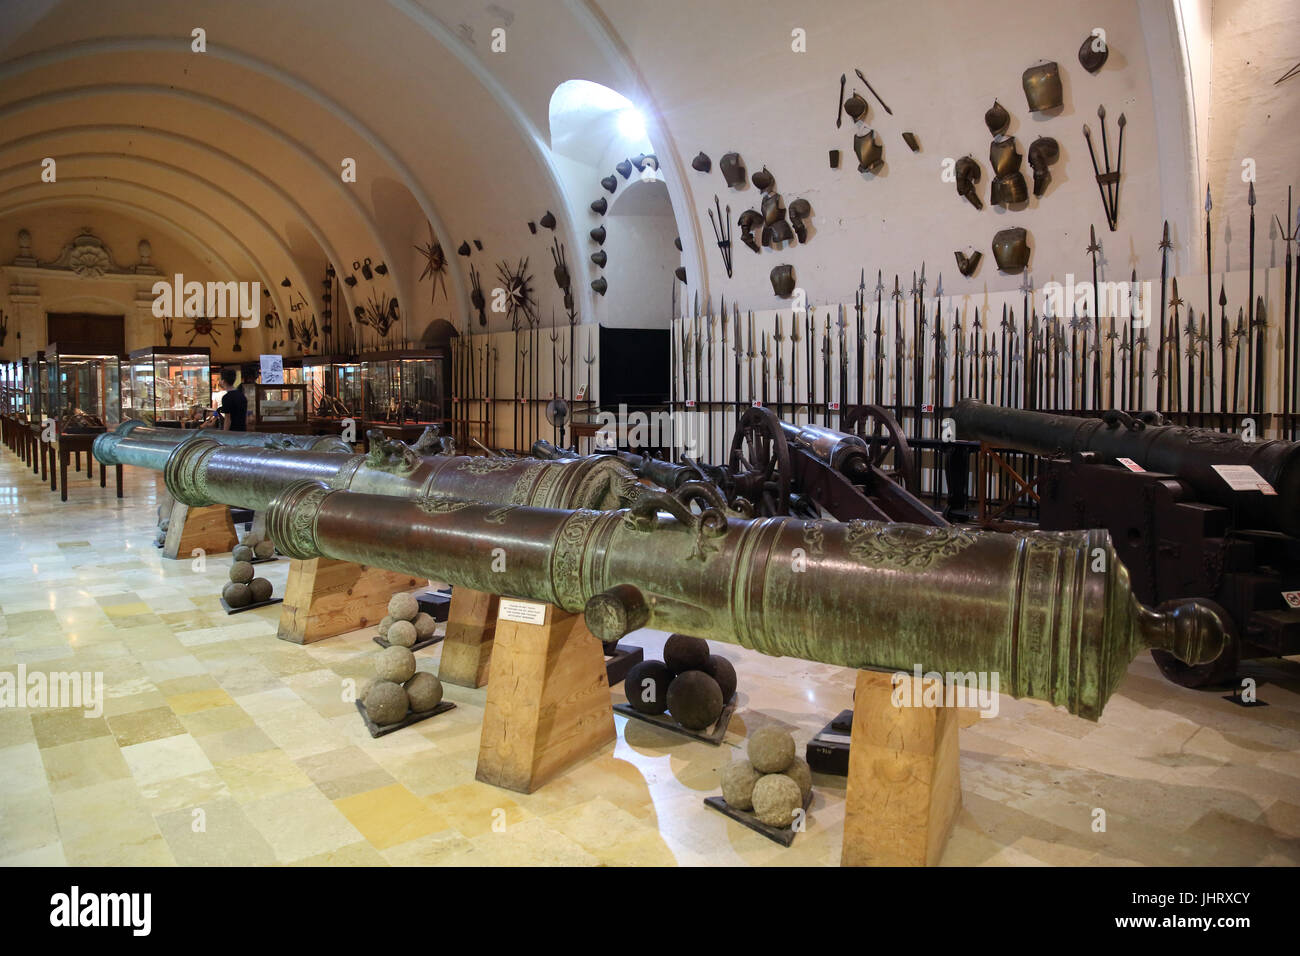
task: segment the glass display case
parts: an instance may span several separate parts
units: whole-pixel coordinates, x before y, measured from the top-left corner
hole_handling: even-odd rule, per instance
[[[344,418],[361,419],[362,406],[361,365],[356,359],[348,356],[306,356],[302,361],[303,382],[307,386],[309,418],[338,421]]]
[[[23,359],[25,374],[23,385],[23,398],[28,421],[34,423],[41,422],[44,408],[43,400],[48,388],[48,374],[44,351],[40,350],[30,354]]]
[[[152,425],[180,426],[184,420],[192,418],[192,409],[210,409],[212,400],[210,352],[209,348],[156,346],[132,351],[121,379],[122,415],[127,418],[138,418]]]
[[[48,369],[48,388],[45,406],[48,415],[57,421],[59,434],[92,433],[115,427],[121,422],[121,357],[114,354],[94,354],[92,350],[53,343],[46,348],[46,361]]]
[[[379,427],[390,433],[415,436],[427,425],[445,422],[446,403],[447,357],[444,351],[411,349],[370,353],[361,357],[364,404],[364,422],[367,427]]]
[[[27,420],[26,380],[27,376],[27,359],[16,359],[12,364],[12,376],[10,386],[10,414],[17,419]]]
[[[255,391],[254,415],[260,431],[292,433],[305,430],[307,423],[307,387],[301,384],[268,385],[256,384]]]

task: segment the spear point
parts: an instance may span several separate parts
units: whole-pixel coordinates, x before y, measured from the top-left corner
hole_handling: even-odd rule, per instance
[[[1205,206],[1205,211],[1208,213],[1212,210],[1211,193],[1209,185],[1207,183]]]
[[[1164,221],[1162,240],[1159,245],[1159,249],[1171,249],[1172,245],[1169,236],[1169,225],[1167,220]],[[1207,199],[1208,197],[1208,186],[1207,188]]]
[[[1099,119],[1104,121],[1106,113],[1105,110],[1104,105],[1099,105],[1097,113]]]
[[[1227,301],[1226,294],[1223,282],[1221,280],[1221,287],[1219,299],[1218,301],[1221,307],[1226,306]]]
[[[1248,198],[1248,202],[1251,207],[1255,206],[1256,202],[1255,191],[1253,182],[1249,183]]]

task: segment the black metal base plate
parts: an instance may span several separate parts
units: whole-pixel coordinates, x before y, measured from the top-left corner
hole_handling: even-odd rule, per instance
[[[622,682],[630,669],[644,660],[644,649],[638,646],[627,644],[617,644],[612,647],[605,646],[608,683],[612,687]]]
[[[424,591],[415,594],[420,610],[432,616],[436,622],[443,623],[448,621],[451,597],[450,592]]]
[[[367,716],[362,702],[358,700],[354,702],[362,719],[373,739],[383,736],[424,720],[431,718],[455,708],[456,704],[450,701],[444,700],[431,710],[423,713],[408,712],[407,716],[397,723],[386,725],[378,725]]]
[[[739,810],[729,806],[720,795],[704,798],[704,804],[775,842],[789,848],[798,832],[791,826],[777,828],[763,823],[752,812]],[[812,792],[803,803],[805,815],[812,801]]]
[[[441,635],[435,635],[430,638],[422,640],[418,640],[412,645],[408,649],[414,652],[427,647],[431,646],[444,640],[445,634]],[[375,635],[372,639],[375,643],[384,648],[392,646],[383,636]]]
[[[849,765],[850,741],[853,711],[849,709],[841,712],[807,743],[805,751],[805,758],[813,772],[847,777]]]
[[[255,558],[249,563],[255,565],[266,563],[276,562],[280,560],[279,554],[266,558]]]
[[[233,608],[228,604],[224,598],[219,598],[221,604],[228,615],[235,614],[280,603],[282,603],[283,598],[274,597],[262,602],[255,602],[245,606]]]
[[[725,705],[721,714],[713,726],[700,731],[691,730],[680,725],[669,714],[645,714],[634,709],[630,704],[618,703],[613,705],[614,711],[625,716],[637,719],[690,738],[718,746],[722,743],[736,706],[734,701]]]

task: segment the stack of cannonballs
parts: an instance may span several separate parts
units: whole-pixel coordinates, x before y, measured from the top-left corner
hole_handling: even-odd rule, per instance
[[[252,561],[256,559],[261,560],[272,558],[275,553],[275,544],[268,538],[264,538],[256,532],[250,532],[245,535],[240,545],[234,551],[236,560]]]
[[[748,738],[747,758],[738,758],[721,771],[722,796],[728,806],[738,810],[753,812],[760,822],[773,827],[790,827],[797,811],[803,807],[812,790],[811,771],[806,761],[796,755],[795,741],[790,733],[780,728],[768,725],[759,729]]]
[[[363,686],[360,699],[367,717],[377,725],[389,725],[399,723],[410,714],[421,714],[434,710],[443,700],[443,685],[434,674],[416,670],[416,658],[406,646],[393,645],[375,653],[375,665],[376,677]]]
[[[625,678],[625,693],[632,709],[648,715],[668,714],[682,727],[692,730],[702,730],[714,724],[736,692],[737,679],[734,667],[727,659],[710,653],[706,640],[674,633],[664,645],[664,661],[644,660],[629,670]]]
[[[391,598],[388,607],[388,613],[380,622],[377,629],[378,635],[386,640],[389,645],[404,648],[410,648],[418,642],[426,640],[434,636],[437,623],[432,616],[420,610],[418,600],[411,593],[397,593]]]
[[[255,556],[262,556],[263,550],[268,557],[274,552],[274,544],[268,540],[257,541],[254,546],[248,545],[246,537],[245,542],[235,547],[232,555],[234,559],[229,575],[230,581],[223,587],[222,596],[231,609],[240,608],[270,600],[273,590],[272,584],[268,579],[256,576],[252,562]]]

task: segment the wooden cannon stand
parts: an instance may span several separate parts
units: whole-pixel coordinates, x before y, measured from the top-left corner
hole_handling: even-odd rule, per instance
[[[305,559],[291,559],[277,635],[280,639],[299,644],[306,644],[369,626],[378,625],[386,613],[392,595],[422,586],[425,582],[413,576],[330,558]]]

